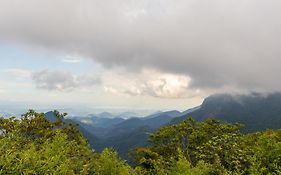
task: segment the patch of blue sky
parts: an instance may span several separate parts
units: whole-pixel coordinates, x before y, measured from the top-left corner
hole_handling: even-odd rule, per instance
[[[0,42],[0,70],[11,69],[23,69],[33,71],[38,71],[46,69],[53,70],[61,70],[68,71],[79,74],[89,72],[95,72],[96,67],[94,62],[89,59],[78,58],[76,56],[75,59],[81,59],[81,61],[74,63],[65,62],[62,60],[69,60],[71,56],[67,55],[60,55],[48,54],[41,52],[32,51],[31,49],[27,49],[8,43]]]

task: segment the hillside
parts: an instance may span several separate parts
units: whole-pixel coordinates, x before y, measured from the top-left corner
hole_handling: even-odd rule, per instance
[[[198,121],[202,121],[208,118],[216,118],[225,121],[233,123],[239,122],[245,125],[243,131],[248,132],[261,131],[267,129],[279,129],[281,126],[281,93],[274,93],[265,95],[263,94],[253,93],[248,95],[238,95],[220,94],[212,95],[206,98],[199,109],[188,114],[176,118],[172,120],[171,124],[177,123],[183,120],[188,117],[192,117],[194,119]]]
[[[139,146],[146,146],[149,133],[155,132],[159,127],[167,125],[176,124],[189,117],[191,117],[197,121],[203,121],[209,118],[214,118],[231,123],[240,123],[246,126],[241,130],[248,133],[249,132],[262,131],[266,129],[277,129],[281,128],[281,93],[275,93],[266,95],[255,93],[247,95],[240,95],[218,94],[212,95],[206,98],[200,106],[183,112],[175,111],[160,112],[141,118],[132,117],[128,119],[121,118],[112,118],[109,113],[104,113],[100,116],[91,115],[86,117],[79,117],[63,119],[69,123],[78,123],[81,131],[89,141],[91,147],[98,151],[100,151],[107,147],[111,147],[118,151],[121,157],[127,158],[127,152],[132,149]],[[49,116],[49,120],[52,121],[50,113],[45,114]]]
[[[160,112],[141,118],[133,117],[128,119],[118,118],[111,118],[109,113],[102,113],[107,115],[100,116],[92,115],[85,117],[81,117],[69,118],[66,120],[70,120],[75,123],[78,123],[81,130],[87,136],[85,136],[89,141],[91,145],[96,151],[100,151],[107,147],[111,147],[118,151],[119,155],[124,158],[128,158],[127,155],[128,151],[136,147],[141,146],[146,146],[149,133],[153,133],[160,127],[165,125],[170,122],[173,118],[181,116],[185,114],[178,111],[174,110],[172,111]]]
[[[281,168],[280,156],[281,152],[280,146],[281,134],[281,130],[270,130],[246,134],[240,131],[241,125],[228,123],[214,119],[208,119],[202,122],[197,122],[192,119],[187,119],[175,125],[162,127],[155,131],[150,137],[150,145],[142,145],[130,152],[132,157],[129,161],[120,159],[117,152],[111,149],[104,149],[98,152],[91,149],[83,136],[73,123],[64,119],[65,113],[60,113],[56,111],[45,114],[30,110],[19,119],[13,118],[6,118],[0,117],[0,131],[2,132],[0,136],[0,164],[1,174],[70,174],[117,175],[179,175],[183,174],[190,175],[227,175],[231,174],[240,175],[251,175],[280,174]],[[121,149],[129,145],[135,147],[132,141],[138,139],[143,131],[149,131],[145,127],[131,135],[127,135],[123,140]],[[116,149],[121,155],[123,150]],[[143,144],[146,141],[140,140]]]

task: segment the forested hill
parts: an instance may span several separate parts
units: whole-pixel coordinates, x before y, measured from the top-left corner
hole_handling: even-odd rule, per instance
[[[238,95],[220,94],[212,95],[206,98],[199,109],[188,114],[177,118],[173,119],[171,123],[175,124],[185,119],[186,118],[191,117],[198,121],[202,121],[208,118],[214,118],[233,123],[239,122],[245,125],[243,131],[248,132],[261,131],[267,129],[277,129],[281,128],[281,93],[263,94],[255,93],[247,95]]]
[[[8,118],[0,117],[0,174],[34,174],[42,175],[46,174],[109,175],[251,175],[280,174],[281,170],[281,163],[280,159],[281,151],[281,130],[269,130],[248,134],[244,134],[240,132],[241,125],[227,123],[214,119],[208,119],[202,122],[198,122],[189,118],[177,124],[159,128],[156,132],[149,136],[150,146],[139,147],[131,151],[131,157],[135,162],[134,166],[130,166],[127,162],[119,158],[117,153],[111,149],[104,149],[100,154],[90,148],[77,126],[64,120],[65,115],[56,111],[52,112],[57,119],[52,121],[44,113],[40,113],[30,110],[19,119],[14,117]]]
[[[63,118],[64,122],[74,124],[79,124],[79,129],[88,140],[92,148],[99,152],[103,150],[104,148],[111,147],[118,151],[119,155],[123,158],[128,159],[128,151],[136,147],[141,146],[146,146],[149,134],[154,132],[160,127],[165,125],[170,122],[174,118],[182,115],[190,111],[186,111],[182,113],[174,110],[174,111],[159,112],[142,118],[137,118],[135,117],[127,119],[117,118],[110,118],[102,116],[98,116],[92,115],[85,117]],[[55,117],[54,113],[51,111],[45,114],[46,118],[50,121],[54,121]]]
[[[281,128],[281,93],[265,94],[252,93],[247,95],[240,95],[218,94],[207,97],[204,101],[201,106],[182,112],[176,111],[159,112],[143,118],[138,118],[134,117],[129,119],[106,117],[111,116],[108,112],[106,116],[95,116],[93,115],[86,117],[67,118],[63,120],[68,123],[78,123],[81,131],[88,140],[92,148],[93,148],[97,151],[101,151],[107,147],[111,147],[118,151],[119,155],[123,158],[128,159],[127,152],[132,149],[139,146],[147,146],[147,141],[149,134],[155,132],[160,127],[178,123],[186,118],[191,117],[197,121],[203,121],[209,118],[214,118],[231,123],[240,123],[246,126],[240,131],[250,133],[248,132],[262,131],[266,129],[277,129]],[[46,114],[51,122],[54,117],[51,111]]]

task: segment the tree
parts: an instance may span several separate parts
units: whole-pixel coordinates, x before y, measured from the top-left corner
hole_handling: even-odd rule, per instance
[[[188,162],[186,168],[192,167],[195,168],[198,164],[203,165],[203,163],[207,167],[214,167],[221,172],[231,171],[244,173],[243,172],[250,167],[250,160],[246,153],[246,149],[243,149],[242,135],[239,130],[243,126],[239,124],[232,124],[224,123],[214,119],[210,119],[203,122],[196,122],[190,118],[178,124],[160,128],[156,133],[150,136],[150,140],[151,146],[144,148],[138,148],[131,154],[139,164],[146,169],[156,169],[159,163],[158,160],[163,160],[164,167],[175,167],[175,161],[177,165],[182,165],[182,162]]]
[[[111,149],[105,149],[100,154],[89,148],[88,143],[80,132],[75,124],[68,124],[64,122],[64,114],[54,111],[57,120],[52,122],[47,119],[44,114],[30,110],[19,119],[13,117],[6,119],[0,117],[0,174],[76,174],[111,175],[224,175],[252,175],[281,174],[281,130],[270,130],[245,135],[240,132],[241,124],[231,124],[212,119],[207,120],[203,122],[196,122],[190,118],[178,124],[160,128],[157,132],[151,135],[149,140],[151,145],[147,147],[138,148],[130,153],[135,159],[137,164],[134,168],[129,166],[126,161],[122,160],[118,157],[118,153]]]
[[[56,111],[53,112],[57,118],[57,120],[53,122],[48,121],[43,113],[38,113],[32,110],[30,110],[19,119],[13,117],[8,119],[0,118],[0,128],[3,132],[0,136],[0,174],[82,174],[98,174],[111,175],[110,171],[117,175],[132,174],[135,172],[126,163],[118,158],[116,153],[111,150],[106,150],[100,154],[94,152],[94,150],[90,149],[88,144],[75,125],[63,123],[63,117],[67,114],[62,114]]]

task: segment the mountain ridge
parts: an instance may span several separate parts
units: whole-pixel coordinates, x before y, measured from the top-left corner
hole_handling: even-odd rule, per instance
[[[107,147],[111,147],[117,150],[122,158],[127,158],[126,152],[138,146],[144,146],[148,144],[147,141],[149,133],[155,132],[158,128],[167,125],[176,124],[189,117],[191,117],[197,121],[202,121],[210,118],[214,118],[231,123],[240,123],[246,126],[241,130],[248,133],[250,132],[261,131],[267,129],[276,129],[281,128],[281,93],[274,93],[265,95],[257,93],[252,93],[247,95],[219,94],[215,94],[205,98],[201,105],[182,112],[176,110],[154,113],[145,117],[134,117],[126,119],[122,118],[123,117],[118,118],[98,117],[94,115],[80,118],[67,118],[67,121],[78,123],[82,133],[85,134],[91,145],[95,150],[99,151]],[[83,122],[84,118],[91,122]]]

